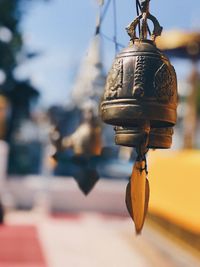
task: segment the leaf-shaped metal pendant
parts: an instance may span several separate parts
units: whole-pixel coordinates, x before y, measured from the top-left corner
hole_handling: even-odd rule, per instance
[[[130,181],[127,185],[126,190],[126,198],[125,200],[127,209],[129,213],[129,214],[133,220],[134,221],[132,208],[131,197],[131,186]]]
[[[150,195],[150,191],[149,182],[147,178],[146,178],[145,193],[145,204],[144,213],[144,217],[142,227],[142,229],[145,221],[145,220],[148,210],[149,199]]]
[[[136,161],[133,170],[131,177],[130,186],[130,190],[128,185],[127,191],[127,195],[126,199],[127,207],[132,218],[133,218],[135,225],[136,233],[138,234],[141,232],[147,212],[148,208],[149,196],[149,184],[147,178],[146,180],[145,161]],[[128,194],[129,196],[130,194],[130,200],[129,198]],[[129,211],[132,210],[132,212]]]
[[[132,203],[131,198],[131,186],[130,181],[127,185],[126,190],[126,201],[125,199],[127,209],[129,213],[129,214],[133,220],[134,222],[133,211]],[[143,227],[145,220],[148,210],[148,205],[149,201],[150,191],[149,182],[147,178],[146,178],[145,195],[145,205],[144,218],[142,226]]]

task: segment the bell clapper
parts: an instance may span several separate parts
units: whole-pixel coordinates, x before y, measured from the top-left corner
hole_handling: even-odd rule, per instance
[[[126,196],[126,203],[128,203],[127,207],[135,224],[135,229],[137,234],[141,234],[140,233],[143,227],[148,208],[149,196],[149,183],[147,178],[148,170],[147,172],[146,154],[148,151],[147,145],[148,147],[150,129],[150,125],[149,121],[144,121],[141,126],[141,131],[145,131],[144,137],[141,143],[139,144],[138,145],[136,149],[137,153],[137,158],[132,171],[130,182],[130,190],[127,190],[127,194],[131,195],[130,196]],[[130,201],[127,201],[128,198],[130,198]],[[128,204],[131,203],[130,205]]]

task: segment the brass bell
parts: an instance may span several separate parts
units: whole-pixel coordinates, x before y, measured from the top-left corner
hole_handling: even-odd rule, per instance
[[[151,40],[148,40],[144,34],[139,38],[136,37],[136,26],[140,23],[141,16],[138,17],[128,26],[127,31],[131,38],[130,45],[119,53],[116,58],[108,75],[102,102],[101,105],[101,114],[103,121],[111,125],[127,127],[139,127],[143,121],[149,121],[151,128],[170,127],[175,125],[177,117],[176,109],[177,107],[177,80],[175,71],[170,62],[156,46],[155,42],[155,38],[161,34],[162,28],[155,17],[153,17],[149,12],[147,18],[153,22],[154,26],[154,30],[151,36]]]
[[[115,143],[118,145],[126,146],[131,147],[137,147],[139,143],[141,143],[144,139],[146,133],[139,128],[134,127],[130,128],[121,127],[117,126],[119,127],[115,127]],[[173,130],[172,126],[167,128],[151,128],[149,135],[149,140],[147,146],[147,148],[154,149],[168,149],[171,147],[172,141]]]
[[[126,202],[127,208],[134,222],[136,233],[139,234],[143,227],[148,208],[149,196],[150,191],[148,179],[148,172],[146,155],[149,148],[158,148],[165,149],[170,148],[172,142],[173,128],[177,119],[177,114],[176,112],[178,99],[177,92],[177,80],[175,71],[170,62],[156,46],[155,41],[156,37],[161,35],[162,28],[156,18],[149,13],[149,4],[150,0],[142,0],[140,4],[137,3],[137,7],[140,7],[141,13],[127,28],[127,32],[131,38],[130,45],[118,54],[108,75],[101,105],[101,115],[104,122],[115,126],[115,140],[116,144],[135,148],[137,155],[126,191]],[[147,21],[152,21],[154,26],[153,32],[150,31]],[[139,31],[139,38],[136,37],[136,29],[138,25]],[[148,36],[151,37],[149,41]]]

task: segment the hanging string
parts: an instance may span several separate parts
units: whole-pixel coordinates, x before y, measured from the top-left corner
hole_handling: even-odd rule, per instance
[[[103,10],[101,16],[100,14],[99,25],[97,28],[96,26],[96,33],[101,33],[102,37],[103,37],[109,41],[114,43],[115,45],[115,50],[116,54],[119,48],[124,48],[125,46],[117,41],[117,23],[116,0],[113,0],[113,7],[114,25],[114,37],[112,38],[106,35],[101,31],[100,30],[100,25],[101,25],[107,14],[109,7],[111,3],[111,0],[108,0],[106,3],[105,7]],[[136,0],[136,8],[137,16],[139,16],[142,11],[142,7],[140,1],[141,0]],[[150,29],[147,23],[147,30],[149,35],[151,36],[152,34]],[[139,35],[140,37],[141,30],[141,26],[139,22],[138,29]]]
[[[115,43],[115,40],[112,38],[108,36],[101,32],[102,37],[103,37],[107,40],[113,43]],[[125,48],[125,45],[122,44],[118,42],[116,42],[116,43],[119,49],[119,46],[121,48]]]
[[[102,10],[103,4],[104,6],[104,2],[105,1],[101,0],[99,2],[99,15],[97,17],[96,24],[95,35],[101,34],[100,33],[100,28],[105,17],[107,13],[109,6],[111,2],[111,0],[108,0],[104,9],[103,8],[103,12]]]
[[[100,23],[101,25],[106,15],[111,2],[111,0],[108,0],[103,11],[102,12],[102,13],[100,17]]]
[[[117,53],[119,49],[120,48],[124,48],[125,46],[117,41],[117,17],[116,6],[116,2],[117,1],[113,0],[113,7],[114,27],[114,37],[112,38],[108,36],[101,31],[100,26],[105,18],[107,14],[108,10],[112,0],[108,0],[106,3],[105,8],[104,8],[100,17],[99,23],[99,27],[97,28],[96,26],[96,32],[101,33],[101,36],[107,40],[113,43],[114,43],[115,47],[115,53]]]
[[[113,0],[113,11],[114,25],[114,38],[113,38],[115,46],[115,53],[116,55],[118,51],[117,36],[117,17],[116,4],[116,0]]]
[[[141,11],[141,8],[139,0],[136,0],[136,8],[137,16],[139,16],[139,12]],[[139,37],[140,35],[140,30],[141,26],[139,21],[138,27]]]
[[[139,11],[142,12],[142,7],[139,0],[136,0],[136,4],[137,16],[139,16]],[[147,30],[149,35],[151,36],[152,34],[150,29],[147,23]],[[139,30],[139,35],[140,37],[141,26],[139,22],[139,27],[138,32]]]

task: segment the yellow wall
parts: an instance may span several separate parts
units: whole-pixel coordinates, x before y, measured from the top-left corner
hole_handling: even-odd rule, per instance
[[[200,151],[187,150],[179,151],[165,150],[167,151],[151,151],[148,156],[149,178],[151,191],[150,196],[150,200],[149,211],[165,218],[172,222],[177,224],[195,233],[200,234]]]

